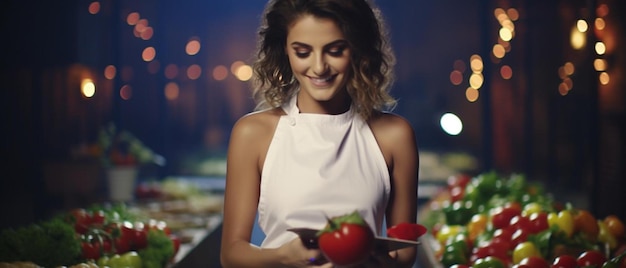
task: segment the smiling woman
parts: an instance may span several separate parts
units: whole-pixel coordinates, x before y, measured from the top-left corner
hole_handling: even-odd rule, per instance
[[[345,264],[331,258],[323,258],[320,249],[310,248],[290,229],[297,228],[322,229],[330,218],[354,212],[363,219],[363,226],[376,235],[382,234],[384,221],[388,227],[403,222],[416,223],[418,154],[413,128],[407,121],[389,111],[396,101],[389,95],[394,61],[379,10],[365,0],[273,0],[268,3],[259,33],[259,49],[254,67],[256,111],[240,118],[233,128],[228,151],[221,257],[223,267],[308,267],[313,266],[328,267]],[[396,250],[379,249],[359,259],[358,265],[381,267],[393,262],[399,267],[411,267],[415,258],[415,246]],[[257,213],[259,226],[266,237],[258,247],[251,244],[250,238]]]

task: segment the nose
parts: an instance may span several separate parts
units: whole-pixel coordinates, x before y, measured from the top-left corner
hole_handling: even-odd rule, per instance
[[[315,75],[319,76],[324,75],[327,71],[328,70],[328,66],[325,59],[323,54],[319,53],[314,57],[314,61],[312,67],[312,69]]]

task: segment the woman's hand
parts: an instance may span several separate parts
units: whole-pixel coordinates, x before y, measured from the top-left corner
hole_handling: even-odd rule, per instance
[[[327,262],[324,258],[321,251],[318,249],[310,249],[306,248],[300,238],[296,238],[287,243],[283,245],[278,249],[280,253],[283,258],[283,264],[287,267],[314,267],[329,268],[333,267],[331,263]]]

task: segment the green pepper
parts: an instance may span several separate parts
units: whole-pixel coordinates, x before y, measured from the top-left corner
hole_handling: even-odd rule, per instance
[[[443,207],[443,211],[446,219],[446,224],[453,225],[466,225],[475,213],[473,207],[473,203],[470,201],[459,200],[448,204]]]
[[[505,268],[505,266],[503,262],[499,259],[495,257],[491,256],[487,256],[487,257],[479,259],[476,260],[472,266],[472,268]]]
[[[446,244],[443,254],[441,258],[441,262],[445,267],[449,267],[456,264],[468,264],[468,258],[466,252],[468,251],[466,242],[462,240],[455,240],[450,243]]]
[[[623,261],[626,256],[626,250],[619,255],[611,259],[606,261],[602,266],[601,268],[620,268]]]

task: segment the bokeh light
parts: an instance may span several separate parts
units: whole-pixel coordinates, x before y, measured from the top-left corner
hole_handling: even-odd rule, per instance
[[[164,92],[166,99],[172,101],[178,99],[179,95],[179,87],[177,83],[173,82],[170,82],[165,85]]]
[[[91,3],[90,4],[88,8],[88,12],[93,15],[98,14],[100,11],[101,7],[100,2],[96,1]]]
[[[132,96],[133,91],[131,86],[127,85],[123,85],[120,89],[119,93],[121,98],[124,100],[129,100],[133,97]]]
[[[220,81],[225,80],[228,75],[228,70],[226,66],[222,65],[218,65],[213,69],[212,76],[215,80]]]
[[[185,50],[186,54],[193,56],[199,53],[201,46],[200,41],[196,38],[192,38],[186,45]]]
[[[463,128],[463,126],[462,122],[459,117],[452,113],[446,113],[440,117],[440,125],[444,132],[448,134],[449,135],[455,136],[461,133]]]
[[[96,88],[94,83],[92,79],[88,78],[86,78],[81,81],[81,92],[85,97],[90,98],[94,96],[96,91]]]
[[[104,77],[109,80],[113,80],[115,78],[116,74],[117,71],[115,66],[111,65],[109,65],[105,67],[104,72]]]

